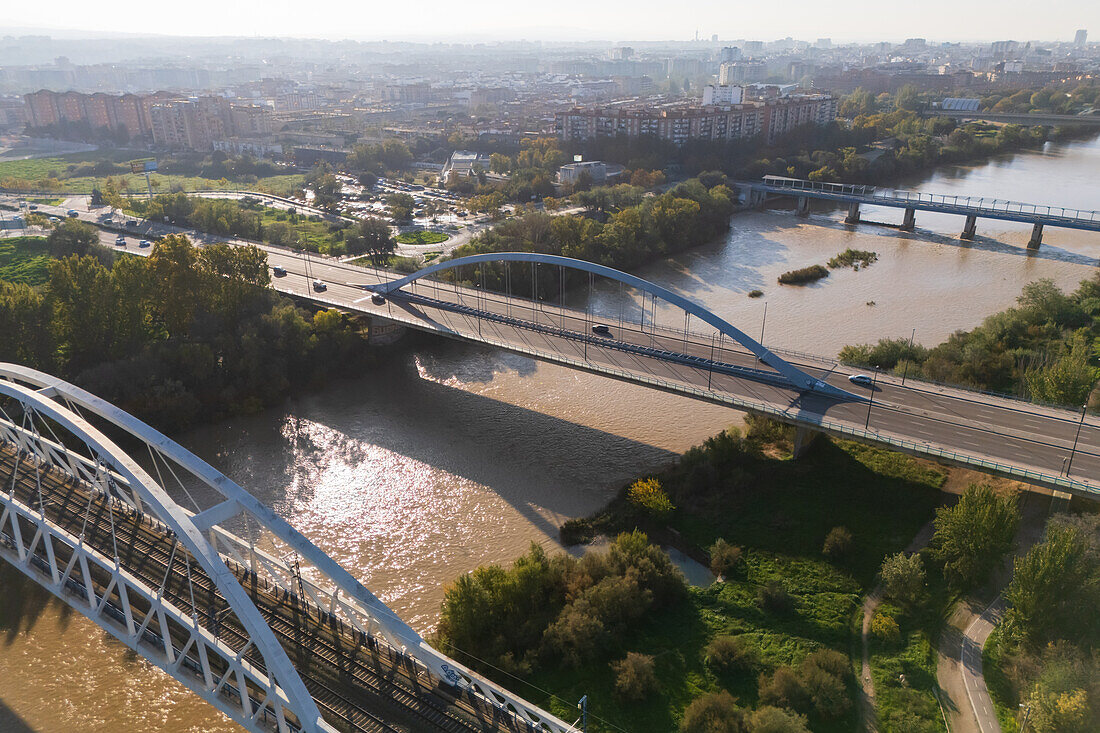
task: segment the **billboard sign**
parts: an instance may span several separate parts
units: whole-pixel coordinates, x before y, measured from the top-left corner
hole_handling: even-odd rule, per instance
[[[147,158],[143,159],[133,160],[129,162],[131,168],[131,172],[135,174],[141,174],[153,172],[157,171],[157,162],[155,158]]]

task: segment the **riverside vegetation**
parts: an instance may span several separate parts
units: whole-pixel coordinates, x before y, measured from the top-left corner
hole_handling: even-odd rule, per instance
[[[943,343],[932,348],[910,343],[909,339],[882,339],[878,343],[845,346],[838,355],[844,363],[883,369],[929,380],[1010,394],[1037,402],[1080,407],[1087,403],[1095,410],[1094,387],[1098,378],[1097,355],[1100,344],[1100,274],[1084,281],[1073,293],[1064,293],[1049,280],[1040,280],[1025,286],[1014,307],[988,317],[974,330],[955,332]]]
[[[8,359],[70,380],[164,430],[174,430],[236,412],[252,411],[280,400],[292,390],[317,385],[334,376],[354,373],[371,359],[357,324],[338,311],[305,312],[270,289],[265,253],[253,247],[232,247],[220,244],[194,248],[186,237],[173,235],[158,241],[147,258],[116,254],[100,247],[94,227],[69,219],[46,239],[21,241],[18,245],[24,253],[23,283],[0,279],[0,354]],[[14,267],[9,262],[0,272],[9,277]]]
[[[575,716],[575,700],[588,694],[592,731],[848,731],[856,727],[856,686],[850,654],[857,647],[859,599],[875,585],[885,560],[896,556],[942,503],[945,472],[927,462],[859,444],[820,438],[802,459],[790,460],[791,430],[764,420],[750,418],[747,433],[731,429],[688,451],[674,467],[631,483],[607,508],[591,518],[566,522],[561,540],[569,545],[601,534],[614,538],[606,550],[590,550],[579,559],[534,548],[511,567],[487,566],[461,578],[447,590],[436,640],[441,648],[563,717]],[[976,488],[961,510],[941,506],[936,550],[919,557],[920,576],[882,608],[873,658],[880,691],[879,717],[882,731],[938,731],[933,644],[944,610],[963,588],[947,568],[960,561],[968,531],[985,558],[1000,549],[972,519],[988,509],[987,491]],[[664,553],[650,542],[674,545],[722,576],[709,587],[686,587]]]

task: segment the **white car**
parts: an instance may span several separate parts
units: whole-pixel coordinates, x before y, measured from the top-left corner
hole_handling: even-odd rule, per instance
[[[871,377],[865,374],[856,374],[848,377],[849,382],[857,385],[869,387],[873,385],[873,381]]]

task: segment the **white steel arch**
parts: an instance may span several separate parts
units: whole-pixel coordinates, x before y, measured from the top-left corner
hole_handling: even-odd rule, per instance
[[[331,731],[280,644],[225,561],[230,560],[286,591],[298,592],[342,622],[405,653],[424,667],[421,671],[458,688],[520,723],[550,733],[576,733],[576,728],[520,698],[432,648],[377,597],[270,508],[197,456],[130,414],[76,386],[40,371],[9,363],[0,363],[0,393],[16,400],[22,409],[48,418],[83,443],[91,455],[84,455],[24,427],[0,409],[0,441],[6,441],[71,474],[108,490],[126,505],[155,516],[172,530],[209,575],[249,632],[250,641],[263,656],[268,675],[251,668],[240,653],[234,661],[243,681],[268,689],[276,722],[265,727],[254,702],[241,695],[243,711],[234,707],[222,689],[204,691],[192,676],[153,657],[134,640],[120,635],[93,615],[89,617],[246,727],[257,730]],[[122,432],[147,447],[152,464],[148,471],[101,432],[85,413]],[[172,498],[167,488],[180,489],[190,498],[203,493],[213,497],[189,510]],[[223,526],[231,520],[244,525],[244,538]],[[224,644],[199,628],[212,650]],[[283,720],[283,707],[300,722],[296,727]],[[158,604],[155,589],[140,589],[140,583],[129,584],[147,594]],[[32,507],[19,507],[21,515],[35,514]],[[184,609],[169,609],[182,618],[188,616]],[[3,519],[18,512],[6,506]],[[188,491],[188,484],[206,489],[199,492]],[[70,599],[50,588],[72,606]],[[6,497],[0,486],[0,501]]]

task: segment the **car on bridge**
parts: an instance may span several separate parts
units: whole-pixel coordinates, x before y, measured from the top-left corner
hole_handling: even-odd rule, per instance
[[[315,279],[312,284],[313,290],[317,292],[325,292],[327,289],[327,285],[322,281],[318,279]]]
[[[287,276],[287,271],[281,266],[275,265],[277,266],[273,266],[272,270],[274,277],[279,278]]]
[[[873,385],[873,381],[871,377],[865,374],[857,374],[848,376],[848,381],[853,384],[869,387]]]
[[[385,297],[377,293],[373,293],[371,296],[371,302],[376,305],[383,305],[386,301]]]
[[[607,325],[603,324],[596,324],[592,326],[592,332],[598,335],[608,336],[612,335],[610,329]]]

